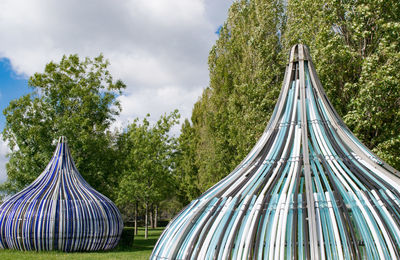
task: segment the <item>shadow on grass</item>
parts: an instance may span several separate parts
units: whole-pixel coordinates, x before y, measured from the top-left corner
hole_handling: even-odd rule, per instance
[[[122,246],[118,246],[114,249],[110,251],[112,252],[121,251],[135,251],[148,250],[152,250],[154,246],[157,241],[157,239],[149,239],[145,240],[135,241],[134,242],[132,246],[125,246],[127,245]]]
[[[152,250],[154,247],[158,239],[162,232],[163,232],[164,228],[150,229],[149,230],[148,240],[144,238],[144,228],[139,228],[138,231],[138,235],[134,237],[134,239],[133,243],[128,243],[127,245],[126,241],[121,241],[124,239],[130,239],[128,238],[122,237],[120,242],[117,247],[110,251],[108,252],[118,252],[145,251]],[[127,230],[133,234],[134,230],[133,228],[128,227],[123,229]]]

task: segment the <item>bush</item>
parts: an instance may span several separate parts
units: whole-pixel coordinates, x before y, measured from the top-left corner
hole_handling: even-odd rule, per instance
[[[122,232],[121,238],[119,242],[119,246],[126,247],[130,247],[133,245],[134,239],[134,228],[129,227],[125,227]]]

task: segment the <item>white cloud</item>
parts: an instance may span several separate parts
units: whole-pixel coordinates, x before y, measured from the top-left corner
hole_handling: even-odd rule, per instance
[[[215,31],[225,20],[232,0],[142,0],[121,1],[103,0],[35,0],[1,0],[0,5],[0,58],[8,58],[14,71],[27,77],[35,72],[41,72],[50,60],[58,61],[65,54],[77,53],[82,57],[88,56],[93,57],[101,53],[112,62],[110,69],[114,78],[120,78],[128,85],[124,95],[120,97],[123,110],[115,125],[126,125],[127,121],[137,117],[143,118],[149,112],[154,121],[162,114],[179,109],[183,117],[189,117],[194,103],[208,83],[208,71],[207,60],[209,51],[217,38]],[[0,154],[0,170],[4,168],[5,156]]]
[[[139,93],[148,88],[157,89],[169,86],[177,86],[181,89],[203,89],[208,83],[207,59],[209,50],[217,38],[215,31],[225,19],[230,1],[222,0],[142,0],[122,1],[100,0],[63,0],[59,1],[45,0],[30,1],[26,0],[1,0],[0,5],[0,33],[2,37],[0,44],[0,58],[9,58],[13,69],[18,73],[28,76],[43,69],[45,64],[52,60],[58,61],[63,54],[77,53],[81,56],[95,56],[102,52],[110,61],[112,74],[117,78],[121,78],[127,85],[127,95],[134,97],[134,93]]]
[[[29,75],[35,72],[43,70],[44,65],[50,60],[59,60],[62,54],[77,53],[83,56],[93,56],[103,52],[111,61],[114,67],[121,68],[130,60],[137,58],[137,63],[143,62],[143,57],[147,58],[152,62],[157,59],[161,65],[174,69],[175,74],[183,73],[176,70],[184,65],[198,68],[203,76],[207,69],[206,64],[208,51],[216,38],[214,33],[217,26],[209,21],[205,12],[205,2],[200,0],[151,0],[121,1],[117,3],[109,0],[63,1],[40,0],[36,1],[5,0],[0,2],[0,30],[2,37],[0,44],[0,56],[10,58],[13,67],[17,72]],[[136,83],[135,78],[136,73],[132,72],[125,80],[131,83]],[[113,60],[114,57],[126,57],[127,61],[120,59]],[[181,78],[186,78],[184,74]]]
[[[126,126],[127,123],[132,122],[133,119],[137,117],[142,118],[148,113],[150,113],[150,119],[154,122],[158,120],[159,116],[165,113],[168,114],[177,108],[181,108],[180,113],[182,118],[190,118],[191,112],[191,108],[193,104],[201,94],[202,90],[201,88],[187,89],[175,86],[165,86],[165,87],[154,89],[144,89],[131,95],[121,96],[119,100],[124,109],[121,114],[119,119],[116,124],[119,126]]]
[[[9,147],[8,149],[7,143],[4,142],[2,138],[2,134],[0,134],[0,183],[4,182],[7,178],[7,176],[5,166],[8,160],[6,156],[9,151]]]

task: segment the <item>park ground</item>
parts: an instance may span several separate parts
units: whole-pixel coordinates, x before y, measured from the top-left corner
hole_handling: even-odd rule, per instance
[[[135,238],[133,244],[129,246],[124,246],[118,245],[115,249],[104,252],[79,252],[75,253],[55,252],[15,251],[17,250],[0,250],[0,259],[3,260],[26,260],[30,259],[45,260],[51,260],[55,259],[60,260],[98,260],[116,260],[129,259],[140,260],[149,259],[153,248],[158,238],[161,234],[164,228],[150,229],[148,240],[144,239],[144,228],[139,228],[138,234]]]

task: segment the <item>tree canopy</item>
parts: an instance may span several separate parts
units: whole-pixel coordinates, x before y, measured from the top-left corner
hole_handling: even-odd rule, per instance
[[[160,203],[160,201],[167,197],[174,185],[172,181],[171,169],[173,165],[176,142],[175,137],[169,135],[172,127],[178,123],[179,115],[177,110],[168,115],[164,115],[152,126],[148,119],[144,118],[141,124],[137,118],[129,125],[126,131],[119,136],[119,163],[123,173],[119,186],[118,200],[122,203],[131,203],[137,201],[142,201],[146,203]]]
[[[144,118],[141,124],[137,118],[128,126],[127,130],[119,135],[118,146],[119,147],[118,166],[122,173],[118,187],[118,196],[117,203],[121,206],[129,206],[133,204],[145,206],[145,225],[146,229],[145,236],[147,239],[147,222],[150,205],[158,207],[162,201],[174,196],[175,192],[175,185],[172,173],[175,164],[176,138],[170,135],[171,128],[178,123],[179,115],[177,109],[170,114],[161,116],[159,120],[154,124],[150,124],[148,118]]]
[[[126,85],[120,80],[114,81],[108,69],[109,62],[101,55],[93,59],[80,59],[77,55],[63,56],[59,63],[53,62],[47,64],[43,73],[35,73],[29,80],[29,85],[33,88],[34,92],[12,101],[4,111],[6,119],[6,125],[3,131],[3,138],[8,141],[11,149],[7,166],[8,181],[1,187],[9,192],[18,190],[30,183],[42,172],[50,159],[55,147],[54,140],[63,135],[67,137],[77,166],[84,177],[89,183],[111,197],[113,184],[116,180],[111,166],[114,162],[113,149],[111,143],[112,135],[109,130],[112,123],[121,110],[117,98]]]

